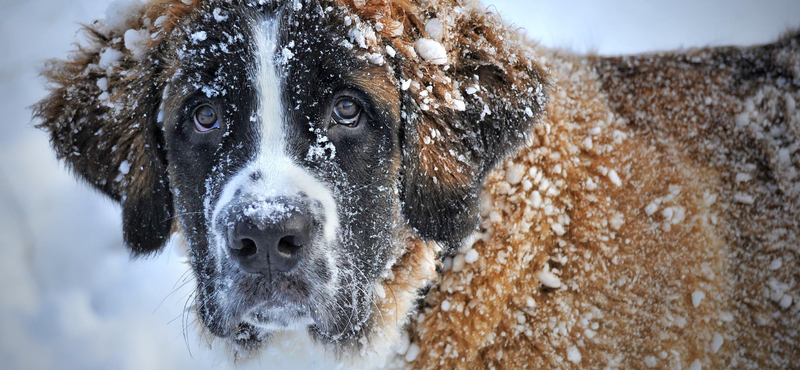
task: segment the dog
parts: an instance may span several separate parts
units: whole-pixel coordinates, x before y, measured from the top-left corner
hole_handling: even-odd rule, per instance
[[[727,47],[621,57],[582,56],[537,46],[474,0],[152,0],[146,3],[122,0],[110,6],[106,19],[84,27],[88,40],[66,61],[52,61],[43,72],[53,91],[33,108],[39,127],[48,132],[56,153],[76,175],[121,205],[124,239],[135,257],[156,254],[174,233],[185,240],[197,284],[195,310],[205,333],[232,350],[237,360],[257,357],[262,349],[291,337],[332,356],[345,367],[478,368],[790,368],[800,363],[798,260],[800,249],[800,33],[791,34],[770,45],[745,48]]]

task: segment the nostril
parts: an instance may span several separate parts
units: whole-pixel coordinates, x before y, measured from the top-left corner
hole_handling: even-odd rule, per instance
[[[292,256],[298,252],[303,246],[298,244],[294,236],[287,236],[280,239],[278,245],[278,251],[283,254],[290,256]]]
[[[252,256],[257,253],[257,247],[256,243],[252,239],[244,238],[241,242],[242,247],[238,249],[233,248],[231,249],[232,253],[239,257],[244,258]]]

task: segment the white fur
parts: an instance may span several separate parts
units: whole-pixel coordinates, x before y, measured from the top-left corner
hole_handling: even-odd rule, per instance
[[[278,45],[278,21],[271,19],[266,19],[256,27],[255,34],[256,51],[259,58],[259,63],[256,76],[259,99],[258,103],[259,115],[261,119],[261,140],[260,151],[258,159],[263,160],[285,157],[285,127],[287,123],[285,119],[282,98],[283,76],[275,62]],[[261,163],[262,167],[267,163]]]

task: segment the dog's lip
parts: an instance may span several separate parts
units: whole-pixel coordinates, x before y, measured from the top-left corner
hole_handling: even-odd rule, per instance
[[[271,299],[255,304],[247,313],[249,314],[254,313],[257,311],[272,311],[281,310],[298,309],[302,309],[303,306],[295,303],[284,300]]]
[[[255,305],[242,316],[242,320],[258,327],[268,327],[273,329],[277,328],[306,327],[315,323],[311,316],[307,307],[290,302],[277,300],[268,300]]]

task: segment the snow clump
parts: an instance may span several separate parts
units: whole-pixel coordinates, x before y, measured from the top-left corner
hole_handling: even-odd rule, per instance
[[[582,356],[580,352],[577,347],[573,346],[570,346],[567,350],[567,360],[573,363],[577,364],[581,362]]]
[[[122,57],[123,53],[117,50],[111,48],[107,48],[102,52],[100,54],[100,58],[97,64],[99,68],[104,70],[116,64]]]
[[[467,264],[471,264],[475,262],[479,259],[479,255],[477,251],[474,249],[469,249],[465,254],[464,260]]]
[[[421,350],[418,344],[414,343],[412,343],[408,348],[405,355],[405,360],[408,362],[413,362],[418,356],[421,351]]]
[[[116,0],[107,6],[106,15],[106,21],[109,28],[116,34],[121,34],[130,29],[135,28],[144,8],[144,3],[139,0]]]
[[[426,22],[425,27],[426,32],[431,39],[437,41],[442,41],[444,37],[444,27],[443,23],[440,19],[436,18],[432,18]]]
[[[227,14],[222,12],[223,11],[219,8],[215,8],[212,13],[213,16],[216,22],[223,22],[227,20],[228,19],[228,15]]]
[[[150,39],[150,33],[146,30],[139,30],[129,29],[124,34],[124,42],[125,48],[131,51],[134,59],[139,60],[143,59],[149,50],[148,43]]]
[[[618,187],[622,185],[622,182],[618,174],[615,170],[610,170],[608,173],[608,177],[611,182]]]
[[[443,65],[448,63],[447,52],[442,44],[434,40],[426,38],[421,38],[415,42],[415,49],[419,56],[428,63],[436,65]]]
[[[714,333],[711,345],[711,349],[713,353],[717,353],[720,348],[724,342],[724,340],[720,333]]]
[[[206,40],[207,39],[207,35],[206,31],[198,31],[196,32],[191,34],[191,40],[195,43],[201,42]]]
[[[546,268],[538,272],[537,275],[539,282],[547,288],[556,289],[560,288],[562,284],[560,278],[551,272]]]
[[[691,295],[692,304],[694,308],[698,308],[700,304],[705,297],[705,292],[701,291],[694,291]]]

